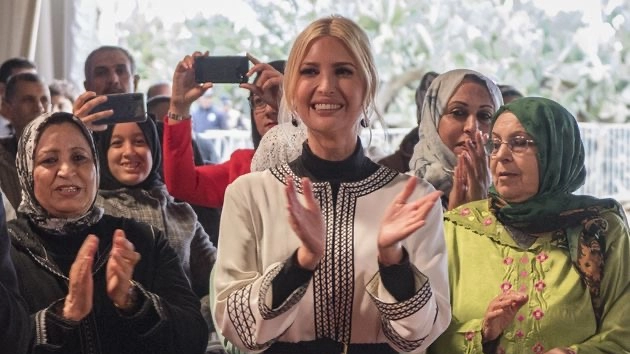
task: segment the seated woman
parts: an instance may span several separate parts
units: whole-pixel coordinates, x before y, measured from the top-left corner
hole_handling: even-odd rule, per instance
[[[173,78],[173,84],[170,108],[164,126],[164,178],[170,192],[175,197],[193,204],[208,207],[222,207],[226,187],[240,176],[250,172],[251,160],[262,136],[272,127],[278,124],[278,97],[285,62],[281,60],[268,63],[259,63],[251,57],[255,64],[249,71],[250,75],[258,73],[252,84],[240,84],[244,88],[250,90],[251,122],[253,149],[240,149],[233,152],[229,160],[220,164],[214,165],[194,166],[191,145],[192,134],[190,108],[193,102],[212,86],[212,83],[196,84],[194,77],[194,56],[202,55],[198,52],[187,56],[177,64]]]
[[[32,351],[39,353],[203,353],[206,347],[208,331],[199,310],[200,302],[190,288],[176,254],[160,230],[133,220],[104,214],[101,208],[94,206],[99,181],[98,160],[91,134],[79,119],[68,113],[58,112],[39,116],[27,126],[19,142],[17,164],[23,196],[18,211],[18,218],[8,224],[12,245],[12,255],[19,281],[20,291],[34,320]]]
[[[216,258],[216,249],[199,222],[193,209],[189,204],[175,201],[160,178],[161,156],[161,149],[155,123],[149,119],[141,123],[124,123],[108,126],[106,130],[94,133],[100,165],[100,183],[96,205],[103,208],[105,213],[113,216],[126,217],[146,223],[158,229],[164,234],[179,257],[183,268],[195,292],[201,298],[208,294],[208,284],[210,272]]]
[[[542,98],[522,98],[502,107],[493,117],[489,149],[493,182],[489,199],[466,204],[445,214],[445,230],[448,252],[453,317],[449,328],[430,349],[429,353],[630,353],[630,316],[630,234],[624,214],[616,201],[572,194],[585,181],[584,150],[576,120],[568,111],[556,102]]]

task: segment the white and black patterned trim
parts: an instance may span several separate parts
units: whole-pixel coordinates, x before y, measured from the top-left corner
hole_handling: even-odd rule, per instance
[[[287,311],[300,301],[306,292],[309,283],[308,282],[298,288],[276,309],[271,308],[266,305],[264,300],[268,291],[271,288],[273,280],[282,269],[284,263],[281,263],[270,271],[264,276],[258,297],[259,297],[258,304],[260,313],[263,319],[270,320],[282,314]]]
[[[316,338],[329,338],[344,343],[349,343],[351,338],[355,275],[354,264],[354,221],[357,198],[367,195],[385,186],[398,176],[398,172],[385,167],[381,167],[368,177],[359,181],[341,183],[337,195],[337,201],[335,206],[331,185],[327,182],[313,182],[313,192],[319,202],[326,225],[326,252],[313,276],[314,309]],[[284,184],[287,175],[292,176],[294,180],[299,180],[299,176],[294,173],[288,163],[269,169],[276,179]],[[296,187],[298,193],[303,193],[301,184],[297,182]]]
[[[44,309],[37,312],[34,317],[35,317],[36,340],[36,345],[44,344],[48,344],[47,332],[46,327],[46,313],[47,309]]]
[[[399,335],[394,329],[389,321],[385,318],[381,318],[381,323],[384,334],[394,346],[401,349],[405,352],[409,352],[413,351],[417,349],[422,345],[426,338],[426,336],[417,340],[409,340]]]
[[[352,261],[353,256],[352,241],[352,232],[348,233],[348,229],[340,228],[344,232],[340,232],[336,235],[335,215],[332,191],[328,183],[320,183],[314,191],[319,201],[326,227],[326,251],[313,275],[314,306],[316,338],[330,338],[340,342],[349,343],[343,338],[349,338],[351,327],[351,318],[354,271]],[[350,261],[346,258],[342,258],[341,254],[349,257]],[[348,279],[352,280],[349,284]]]
[[[254,315],[249,305],[252,287],[252,283],[230,294],[227,300],[228,315],[239,337],[243,343],[249,350],[256,351],[264,349],[270,346],[275,340],[272,340],[266,343],[260,344],[256,344],[256,337],[254,333],[256,322]]]
[[[294,180],[299,180],[299,178],[290,168],[288,164],[283,164],[277,166],[270,169],[270,171],[275,178],[282,183],[286,185],[286,181],[285,180],[288,175],[292,176]],[[301,192],[301,184],[297,182],[296,187],[297,189],[298,187],[298,191]]]
[[[386,319],[393,321],[399,320],[410,316],[422,309],[431,298],[432,296],[432,290],[428,281],[427,280],[411,298],[401,302],[393,303],[386,303],[379,300],[369,291],[370,295],[377,308]]]

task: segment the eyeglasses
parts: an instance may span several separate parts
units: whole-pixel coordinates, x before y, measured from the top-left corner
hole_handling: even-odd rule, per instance
[[[518,154],[526,152],[530,146],[535,146],[535,141],[524,136],[514,136],[505,141],[498,138],[494,138],[488,141],[487,147],[487,151],[493,156],[497,154],[502,144],[507,144],[507,145],[511,152]]]
[[[250,107],[255,110],[257,111],[261,111],[265,109],[267,105],[267,104],[261,97],[257,96],[252,96],[252,98],[250,100]]]

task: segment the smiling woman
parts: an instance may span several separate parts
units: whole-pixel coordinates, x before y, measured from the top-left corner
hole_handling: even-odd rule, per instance
[[[228,186],[223,207],[219,242],[221,250],[213,276],[213,315],[224,336],[242,350],[267,353],[376,353],[421,352],[443,331],[449,318],[448,293],[442,229],[442,213],[437,201],[440,195],[428,183],[378,165],[365,156],[358,134],[373,110],[378,80],[368,36],[356,23],[345,17],[331,16],[312,21],[297,37],[289,55],[283,81],[284,103],[299,124],[306,127],[307,139],[302,141],[302,153],[294,160],[267,170],[241,176]]]
[[[81,132],[76,125],[67,124],[63,125],[53,125],[41,135],[35,157],[33,174],[34,184],[34,195],[42,207],[55,217],[74,217],[85,214],[92,205],[97,191],[95,163],[91,149],[86,140],[74,140],[65,138]]]
[[[207,335],[199,309],[199,301],[192,292],[181,268],[172,266],[178,259],[161,231],[130,219],[109,215],[94,204],[99,180],[96,150],[91,134],[79,119],[71,114],[59,112],[38,117],[27,126],[19,142],[17,164],[23,196],[17,219],[8,224],[12,248],[11,255],[18,275],[20,292],[35,324],[32,328],[33,351],[40,353],[63,352],[70,353],[202,353],[206,345]]]
[[[161,148],[155,123],[151,120],[139,123],[125,123],[108,126],[106,130],[95,134],[101,170],[101,179],[96,203],[108,213],[117,216],[126,216],[153,226],[163,232],[178,255],[182,266],[196,294],[201,298],[207,295],[209,274],[216,257],[216,249],[198,220],[194,211],[189,204],[175,201],[168,191],[161,177]]]

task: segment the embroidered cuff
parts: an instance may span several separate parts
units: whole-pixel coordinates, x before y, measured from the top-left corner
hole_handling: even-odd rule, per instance
[[[284,263],[281,269],[274,272],[274,276],[271,280],[272,290],[272,308],[278,308],[294,291],[308,283],[311,279],[315,271],[308,270],[300,267],[297,258],[297,249]],[[265,287],[265,281],[262,286]]]
[[[366,289],[378,309],[386,319],[393,321],[408,317],[422,309],[432,297],[432,290],[428,280],[424,275],[414,268],[414,279],[413,283],[418,289],[410,298],[401,302],[393,302],[391,303],[385,302],[378,298],[379,288],[382,282],[381,278],[378,273],[368,282]]]

